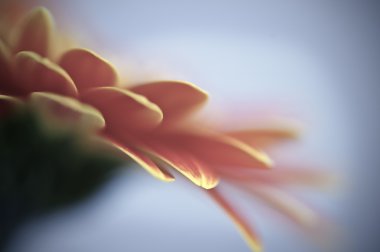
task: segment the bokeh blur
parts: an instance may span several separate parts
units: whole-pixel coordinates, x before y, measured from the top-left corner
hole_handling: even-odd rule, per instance
[[[124,1],[69,0],[65,1],[37,1],[37,3],[49,7],[57,18],[57,24],[84,45],[94,49],[116,65],[126,84],[155,79],[181,79],[193,82],[209,92],[211,96],[210,105],[214,120],[218,118],[215,111],[232,120],[226,122],[233,125],[235,119],[248,120],[257,116],[266,117],[259,111],[273,111],[281,116],[300,122],[303,127],[302,138],[299,143],[284,148],[288,159],[314,161],[342,175],[342,187],[332,192],[323,192],[317,195],[305,193],[337,227],[339,233],[332,245],[326,246],[305,234],[258,204],[247,203],[247,213],[261,235],[267,252],[286,251],[379,251],[380,243],[377,237],[380,231],[378,185],[379,173],[378,146],[380,123],[378,115],[380,88],[379,84],[380,46],[380,5],[378,1],[364,0],[329,1],[275,0],[268,1],[250,0],[196,0],[190,1],[156,0]],[[93,197],[79,205],[28,223],[19,232],[12,242],[10,252],[118,251],[184,251],[242,251],[250,251],[230,220],[221,209],[201,192],[183,180],[168,184],[157,181],[135,166],[120,173]]]

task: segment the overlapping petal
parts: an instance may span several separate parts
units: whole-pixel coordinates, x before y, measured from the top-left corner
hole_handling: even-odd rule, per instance
[[[74,81],[78,89],[81,91],[88,90],[86,89],[106,86],[114,86],[117,81],[117,75],[115,70],[112,65],[98,55],[86,49],[79,48],[70,50],[63,54],[61,58],[59,63],[62,68],[66,70]]]
[[[107,131],[113,136],[119,137],[121,138],[135,136],[135,134],[150,130],[156,127],[161,123],[163,116],[162,112],[158,106],[147,99],[143,96],[139,95],[127,90],[115,87],[102,87],[92,89],[82,94],[81,99],[85,102],[92,105],[101,111],[106,121],[107,127]]]
[[[132,91],[143,95],[153,102],[157,104],[162,110],[165,116],[164,122],[169,122],[173,123],[175,120],[177,121],[187,116],[192,112],[198,109],[207,101],[208,97],[207,93],[195,85],[188,82],[178,81],[158,81],[136,86],[131,88]]]
[[[107,137],[110,141],[108,143],[114,148],[123,154],[129,157],[155,177],[161,180],[168,182],[174,181],[175,179],[167,170],[160,167],[154,162],[152,160],[148,155],[143,153],[143,152],[127,146],[126,144],[121,144],[115,140],[111,139]]]
[[[271,166],[272,162],[268,156],[263,152],[257,150],[235,139],[217,133],[206,134],[199,132],[177,132],[168,137],[173,141],[187,149],[187,150],[208,163],[216,167],[220,166],[256,168],[267,168]]]
[[[50,61],[50,60],[30,51],[24,51],[18,53],[15,58],[14,67],[15,86],[22,94],[26,94],[37,91],[42,91],[55,93],[63,95],[76,97],[77,93],[76,86],[70,77],[62,68]]]
[[[53,19],[49,11],[45,8],[39,7],[30,12],[24,19],[21,24],[18,31],[17,38],[15,45],[14,52],[25,51],[32,51],[42,56],[47,57],[49,53],[52,36]]]
[[[164,162],[174,168],[191,181],[195,184],[206,189],[210,189],[215,187],[218,183],[219,179],[212,169],[209,169],[206,163],[205,163],[191,153],[184,150],[177,146],[170,145],[170,143],[156,142],[147,140],[141,146],[143,149]]]
[[[39,92],[35,92],[31,94],[29,99],[32,105],[47,116],[51,118],[55,118],[59,119],[60,123],[66,122],[76,126],[77,127],[81,126],[87,129],[93,129],[97,130],[101,129],[105,127],[105,121],[101,113],[96,109],[91,106],[82,103],[77,100],[72,98],[59,95],[53,93]]]

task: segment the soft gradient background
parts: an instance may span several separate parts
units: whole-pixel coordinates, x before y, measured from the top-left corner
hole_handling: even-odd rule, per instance
[[[211,93],[211,106],[228,115],[254,116],[262,108],[272,107],[281,109],[283,114],[301,120],[305,128],[302,144],[287,151],[292,158],[313,159],[344,175],[346,188],[333,194],[329,192],[310,196],[317,204],[341,229],[342,236],[330,250],[335,251],[380,251],[378,235],[380,231],[378,181],[380,177],[378,157],[379,135],[379,85],[380,1],[334,1],[274,0],[270,1],[248,0],[195,1],[154,0],[126,1],[111,0],[105,1],[39,1],[51,7],[60,27],[72,32],[76,38],[116,63],[122,75],[129,78],[127,82],[157,78],[184,79],[197,84]],[[167,184],[156,181],[139,168],[120,174],[93,198],[81,205],[34,222],[26,226],[14,240],[11,251],[59,252],[70,251],[139,251],[143,252],[154,251],[235,251],[244,252],[249,250],[227,216],[199,190],[183,181]],[[285,251],[320,251],[324,248],[306,237],[301,231],[289,225],[258,205],[247,204],[247,213],[257,225],[268,252]]]

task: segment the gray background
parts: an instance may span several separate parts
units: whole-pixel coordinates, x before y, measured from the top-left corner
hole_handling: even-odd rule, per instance
[[[69,30],[80,40],[116,63],[122,75],[130,77],[126,83],[136,80],[162,78],[186,79],[199,85],[211,94],[211,107],[217,107],[227,115],[234,115],[241,108],[246,116],[252,107],[255,112],[270,103],[284,109],[285,113],[303,122],[305,128],[304,139],[299,147],[291,147],[298,154],[288,154],[294,158],[315,160],[344,175],[346,188],[333,194],[310,195],[342,230],[342,237],[336,241],[332,251],[379,251],[379,208],[378,183],[379,175],[378,148],[379,68],[380,58],[379,1],[306,1],[300,0],[254,1],[200,1],[146,1],[89,1],[41,2],[51,7],[58,18],[61,28]],[[36,221],[25,227],[14,241],[12,251],[182,251],[249,251],[230,221],[219,208],[200,191],[183,181],[167,184],[152,179],[139,168],[120,174],[95,197],[82,205]],[[323,247],[308,239],[300,230],[284,224],[265,209],[247,204],[247,213],[258,226],[267,251],[321,251]]]

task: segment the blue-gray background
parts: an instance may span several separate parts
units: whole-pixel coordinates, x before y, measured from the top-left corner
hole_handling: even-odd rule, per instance
[[[51,7],[61,27],[72,31],[75,36],[116,63],[122,74],[138,80],[145,77],[185,79],[196,83],[211,93],[211,106],[218,107],[231,114],[247,106],[264,106],[272,102],[299,116],[306,126],[300,155],[310,156],[346,176],[346,189],[333,196],[327,193],[327,200],[318,200],[320,205],[342,230],[343,236],[331,251],[380,251],[378,236],[380,232],[378,184],[379,175],[378,148],[378,131],[379,85],[380,1],[331,1],[277,0],[267,1],[251,0],[189,1],[157,0],[123,1],[113,0],[103,1],[62,1],[40,1]],[[12,251],[95,251],[142,251],[249,251],[230,221],[220,209],[201,192],[183,182],[167,184],[152,179],[140,169],[130,173],[122,174],[107,186],[94,198],[82,205],[28,225],[14,241]],[[283,224],[250,204],[246,211],[257,224],[268,252],[285,251],[321,251],[321,247],[305,238],[299,230]]]

